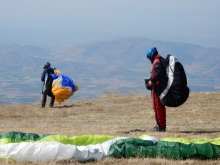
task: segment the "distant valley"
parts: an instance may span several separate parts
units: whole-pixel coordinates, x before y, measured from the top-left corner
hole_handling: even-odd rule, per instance
[[[104,94],[119,91],[126,94],[133,93],[145,93],[150,92],[145,89],[144,78],[150,74],[151,66],[145,55],[147,49],[153,46],[157,47],[160,54],[164,57],[168,54],[175,55],[183,64],[187,74],[188,82],[191,92],[216,91],[220,91],[220,75],[218,72],[220,69],[220,49],[212,47],[210,48],[204,48],[198,45],[186,43],[164,41],[145,38],[122,38],[115,40],[106,40],[90,42],[72,46],[67,48],[55,51],[31,45],[27,45],[23,46],[14,44],[0,44],[0,70],[1,68],[0,83],[1,87],[0,92],[0,100],[6,104],[32,102],[40,101],[41,95],[41,90],[42,84],[40,80],[43,64],[48,61],[56,68],[66,75],[74,79],[79,85],[79,91],[74,94],[70,99],[84,99],[98,97]]]

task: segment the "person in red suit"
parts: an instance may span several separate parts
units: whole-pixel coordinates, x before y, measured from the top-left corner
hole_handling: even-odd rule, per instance
[[[156,125],[153,129],[152,131],[161,132],[165,132],[166,130],[166,108],[165,106],[161,104],[160,99],[159,97],[162,91],[163,85],[163,80],[165,80],[166,76],[166,72],[161,63],[159,59],[164,58],[158,53],[157,48],[153,47],[153,48],[148,49],[146,53],[146,56],[150,61],[152,65],[152,68],[151,77],[147,83],[146,81],[146,85],[148,89],[151,89],[152,107],[155,113]]]

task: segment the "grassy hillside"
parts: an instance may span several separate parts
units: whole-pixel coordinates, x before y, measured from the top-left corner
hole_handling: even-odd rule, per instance
[[[1,134],[11,131],[18,131],[28,133],[47,134],[60,134],[70,136],[74,136],[90,134],[101,134],[118,136],[135,137],[145,134],[156,137],[158,140],[169,137],[183,137],[191,139],[200,138],[220,138],[220,113],[219,109],[220,105],[220,93],[191,93],[186,103],[178,108],[167,108],[167,131],[163,133],[152,132],[149,130],[155,126],[154,113],[151,107],[151,100],[150,95],[133,93],[129,95],[124,95],[119,92],[112,93],[114,94],[105,93],[102,97],[95,99],[68,101],[65,102],[60,105],[55,102],[55,107],[51,109],[47,108],[43,109],[40,108],[40,100],[36,103],[12,105],[8,105],[0,104],[0,118],[1,122],[0,129],[0,134]],[[96,162],[88,162],[88,164],[100,164],[98,165],[115,164],[123,165],[132,164],[169,164],[173,165],[178,163],[183,164],[218,164],[220,160],[201,160],[193,159],[184,161],[180,160],[177,161],[164,159],[152,159],[148,158],[142,159],[135,158],[131,159],[113,159],[107,158],[102,161]],[[61,161],[63,162],[51,163],[34,163],[37,164],[81,164],[74,161]],[[141,130],[142,131],[131,132],[135,129]],[[22,165],[25,163],[17,163]],[[47,103],[48,106],[49,99]]]

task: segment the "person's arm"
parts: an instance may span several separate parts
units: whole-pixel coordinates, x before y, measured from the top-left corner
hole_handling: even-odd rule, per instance
[[[46,71],[45,69],[42,73],[41,77],[41,81],[44,82],[45,80],[45,75]]]
[[[164,73],[163,68],[161,64],[157,62],[157,63],[154,64],[155,72],[154,76],[150,78],[152,79],[148,82],[148,86],[152,86],[156,81],[157,83],[157,81],[162,79]]]

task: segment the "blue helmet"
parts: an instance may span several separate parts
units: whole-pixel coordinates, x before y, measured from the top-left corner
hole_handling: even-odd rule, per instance
[[[158,52],[156,48],[157,47],[153,47],[149,49],[148,49],[146,53],[146,57],[152,59],[156,51],[157,52]]]

